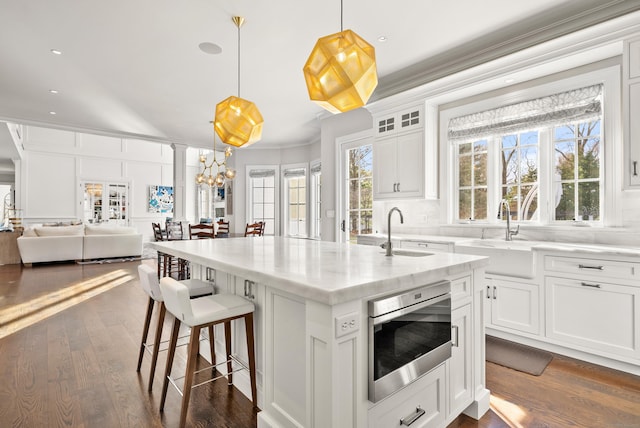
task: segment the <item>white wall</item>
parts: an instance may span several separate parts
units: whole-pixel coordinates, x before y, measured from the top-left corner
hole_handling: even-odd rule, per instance
[[[141,233],[150,236],[152,232],[150,222],[164,221],[166,214],[147,212],[148,186],[153,185],[173,185],[173,152],[169,145],[147,141],[125,139],[35,127],[26,127],[24,143],[24,156],[16,173],[16,206],[22,209],[24,225],[52,221],[61,221],[82,218],[79,182],[86,180],[92,180],[126,182],[130,184],[130,225],[135,226]]]
[[[244,233],[246,222],[246,203],[247,199],[246,190],[246,169],[247,165],[276,165],[291,164],[307,162],[307,163],[320,158],[320,142],[312,144],[288,148],[261,149],[258,142],[252,147],[245,149],[240,148],[235,150],[229,165],[236,169],[237,174],[233,184],[234,194],[234,215],[229,218],[230,222],[230,228],[232,233]],[[324,174],[324,164],[323,166],[323,176]]]

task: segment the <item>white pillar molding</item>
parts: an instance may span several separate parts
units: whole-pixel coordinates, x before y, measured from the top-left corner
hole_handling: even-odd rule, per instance
[[[173,177],[174,199],[174,221],[185,221],[186,211],[186,153],[188,145],[172,143],[171,146],[173,150]]]

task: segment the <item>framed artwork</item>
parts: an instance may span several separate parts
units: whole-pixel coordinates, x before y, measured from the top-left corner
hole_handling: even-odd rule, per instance
[[[172,186],[149,186],[149,199],[148,212],[157,213],[164,213],[173,212],[174,195]]]

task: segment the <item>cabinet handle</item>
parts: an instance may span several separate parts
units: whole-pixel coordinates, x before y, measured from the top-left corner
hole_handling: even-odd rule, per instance
[[[599,266],[587,265],[579,264],[579,269],[585,269],[600,270],[604,270],[604,266]]]
[[[397,183],[397,191],[400,192],[400,183]]]
[[[419,248],[421,246],[422,246],[426,248],[430,247],[429,246],[429,244],[427,243],[418,243]]]
[[[452,325],[452,330],[456,331],[455,332],[455,334],[452,334],[452,339],[455,338],[455,341],[452,341],[452,346],[457,347],[459,347],[459,327],[456,325]]]
[[[400,425],[409,426],[413,423],[419,418],[427,412],[419,406],[418,405],[415,412],[410,415],[405,417],[405,418],[400,419]]]
[[[216,270],[212,268],[208,267],[206,269],[206,281],[211,282],[215,284],[215,280]]]
[[[487,299],[491,299],[491,287],[489,286],[485,287],[487,288]]]
[[[581,282],[581,286],[595,288],[599,288],[601,287],[600,284],[594,284],[583,282]]]
[[[254,283],[254,282],[249,280],[245,280],[244,283],[244,297],[246,297],[250,299],[254,299],[255,297],[252,292],[252,287]]]
[[[497,287],[495,286],[493,286],[493,299],[497,299]]]
[[[633,176],[638,176],[637,167],[637,163],[638,163],[637,161],[633,161]]]

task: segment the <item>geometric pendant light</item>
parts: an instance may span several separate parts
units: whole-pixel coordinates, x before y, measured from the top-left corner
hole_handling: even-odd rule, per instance
[[[217,104],[215,113],[214,126],[216,132],[223,142],[236,147],[247,146],[261,139],[263,123],[264,121],[260,112],[255,104],[250,101],[240,98],[240,28],[244,22],[244,18],[235,15],[232,19],[238,30],[238,96],[231,96]]]
[[[342,0],[341,2],[341,32],[319,38],[310,55],[303,69],[304,74],[310,99],[332,113],[345,112],[365,105],[374,91],[378,82],[374,47],[351,30],[342,30]]]

